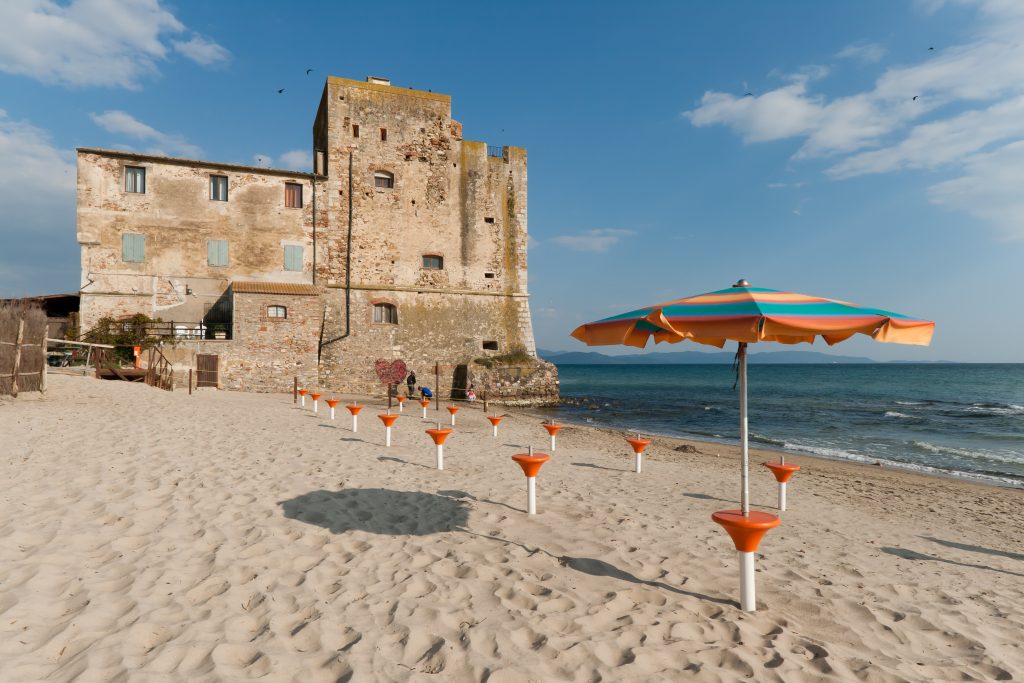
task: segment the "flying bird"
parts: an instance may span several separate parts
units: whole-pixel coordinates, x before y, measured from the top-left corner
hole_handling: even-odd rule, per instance
[[[916,101],[917,100],[919,96],[913,96],[912,99],[912,101]]]
[[[314,69],[310,68],[306,70],[306,74],[307,76],[311,74],[314,71],[312,70]]]
[[[929,47],[928,50],[930,51],[932,51],[936,48],[932,47]]]
[[[748,97],[748,96],[752,97],[754,96],[752,92],[746,92],[744,95],[744,97]]]
[[[285,89],[283,88],[278,90],[277,91],[278,94],[283,94],[284,91],[285,93]]]

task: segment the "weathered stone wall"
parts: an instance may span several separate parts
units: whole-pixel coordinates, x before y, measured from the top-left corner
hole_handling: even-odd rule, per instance
[[[469,364],[468,371],[469,380],[473,385],[478,396],[491,402],[515,406],[532,406],[556,403],[559,399],[559,384],[556,366],[546,361],[539,360],[532,363],[501,364],[488,368],[476,362]]]
[[[300,383],[306,386],[317,386],[317,355],[323,302],[319,296],[248,294],[234,292],[233,318],[234,338],[202,352],[219,353],[220,379],[222,388],[250,391],[274,392],[291,391],[294,377],[298,376]],[[267,316],[267,307],[272,305],[287,306],[286,319],[272,319]]]
[[[378,358],[402,358],[413,368],[466,365],[475,358],[522,349],[534,356],[536,352],[528,306],[527,279],[527,151],[512,146],[490,151],[485,143],[462,140],[462,126],[451,118],[451,102],[448,96],[330,77],[314,126],[314,148],[326,152],[326,226],[318,243],[318,277],[328,288],[320,377],[325,386],[346,391],[379,391],[371,364]],[[398,308],[398,325],[372,323],[373,304],[386,302]],[[443,269],[424,269],[424,255],[442,257]],[[376,187],[375,173],[388,173],[394,180],[394,187]],[[485,350],[483,342],[492,342],[498,350]]]
[[[313,178],[307,174],[175,159],[111,151],[82,149],[78,157],[77,232],[81,250],[81,330],[89,330],[102,315],[119,317],[141,313],[167,320],[198,322],[234,279],[311,282],[313,252]],[[126,232],[145,236],[145,259],[142,263],[122,261],[122,236]],[[140,166],[146,169],[145,193],[125,192],[124,166]],[[228,266],[222,267],[208,265],[207,240],[228,240]],[[284,271],[284,244],[303,246],[304,271]],[[210,174],[228,176],[228,201],[210,199]],[[285,181],[303,185],[303,209],[285,207]]]

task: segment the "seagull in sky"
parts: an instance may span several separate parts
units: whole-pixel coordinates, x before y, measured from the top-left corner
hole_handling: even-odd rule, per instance
[[[312,70],[314,69],[310,68],[306,70],[306,74],[307,76],[311,74],[314,71]]]
[[[912,99],[912,101],[916,101],[917,100],[919,96],[913,96]]]
[[[285,93],[285,89],[283,88],[278,90],[277,91],[278,94],[283,94],[284,91]]]
[[[932,51],[936,48],[932,47],[929,47],[928,50],[930,51]]]
[[[754,96],[752,92],[746,92],[744,95],[744,97],[752,97]]]

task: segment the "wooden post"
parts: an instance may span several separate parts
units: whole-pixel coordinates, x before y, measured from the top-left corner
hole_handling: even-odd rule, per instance
[[[12,380],[11,396],[15,398],[18,396],[18,377],[20,366],[21,349],[23,340],[24,326],[24,318],[19,318],[19,325],[15,345],[15,353],[13,361]]]
[[[392,386],[398,387],[395,385],[387,384],[388,404],[388,412],[392,407]]]
[[[434,395],[435,401],[435,410],[438,411],[440,410],[439,403],[440,387],[439,380],[439,363],[435,363],[435,391]]]
[[[293,403],[298,403],[298,393],[297,380],[297,376],[293,376]]]
[[[192,393],[192,388],[193,378],[192,376],[193,372],[192,368],[189,368],[188,385],[188,393],[191,397]]]
[[[40,389],[41,393],[45,394],[47,387],[48,359],[47,352],[47,346],[48,326],[44,329],[41,347],[43,358],[40,381]]]

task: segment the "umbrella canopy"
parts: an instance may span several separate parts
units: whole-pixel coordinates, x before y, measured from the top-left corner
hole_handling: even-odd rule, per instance
[[[858,333],[867,335],[881,342],[929,345],[934,329],[934,322],[835,300],[750,286],[744,280],[731,288],[646,307],[580,326],[571,335],[589,345],[607,345],[618,344],[642,348],[652,336],[656,342],[676,343],[687,339],[721,348],[727,340],[749,343],[772,340],[784,344],[811,343],[820,335],[829,346],[841,342]]]

